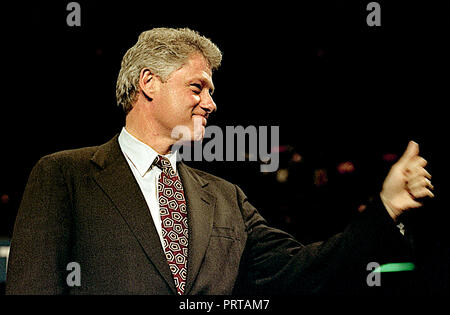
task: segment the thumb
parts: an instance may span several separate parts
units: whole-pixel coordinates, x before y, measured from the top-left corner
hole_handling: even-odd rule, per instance
[[[404,153],[399,160],[398,163],[403,165],[407,163],[412,158],[418,155],[419,153],[419,147],[418,143],[414,142],[415,141],[410,141],[408,144],[407,148]]]

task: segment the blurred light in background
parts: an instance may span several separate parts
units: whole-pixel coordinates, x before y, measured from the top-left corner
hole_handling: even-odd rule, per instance
[[[298,153],[294,153],[291,158],[291,161],[295,163],[298,163],[302,161],[303,159],[303,157]]]
[[[359,211],[357,212],[362,212],[368,207],[364,204],[360,204],[362,205],[359,205],[357,209]]]
[[[390,162],[391,163],[396,161],[398,157],[398,155],[393,153],[386,153],[382,155],[382,157],[383,161],[388,162]]]
[[[6,273],[8,260],[10,248],[10,240],[8,239],[0,239],[0,282],[5,282],[6,280]]]
[[[1,203],[6,204],[9,202],[9,196],[7,194],[3,194],[1,197]]]
[[[289,145],[280,145],[282,146],[277,146],[271,147],[271,152],[273,153],[277,153],[275,152],[281,153],[285,152],[290,151],[294,148],[293,147]]]
[[[322,168],[320,169],[316,169],[314,172],[314,184],[316,187],[320,187],[326,185],[328,182],[328,177],[327,170]]]
[[[374,270],[373,272],[396,272],[407,271],[411,271],[415,269],[415,264],[411,262],[405,262],[403,263],[390,263],[384,264]]]
[[[289,174],[289,171],[286,169],[279,169],[277,172],[276,178],[279,183],[282,183],[287,182]]]
[[[348,161],[340,163],[337,167],[337,169],[340,174],[351,173],[355,171],[355,167],[353,163],[349,161]]]

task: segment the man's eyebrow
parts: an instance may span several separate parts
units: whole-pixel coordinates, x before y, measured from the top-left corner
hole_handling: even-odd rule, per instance
[[[215,89],[215,87],[213,83],[209,80],[203,77],[198,77],[200,78],[195,78],[191,81],[200,81],[202,87],[208,86],[211,93],[212,94],[214,93]]]

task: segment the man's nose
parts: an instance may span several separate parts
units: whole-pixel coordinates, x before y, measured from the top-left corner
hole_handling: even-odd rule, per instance
[[[205,96],[203,96],[200,103],[200,107],[208,113],[210,114],[211,113],[216,111],[217,109],[217,107],[212,97],[209,93],[205,93]]]

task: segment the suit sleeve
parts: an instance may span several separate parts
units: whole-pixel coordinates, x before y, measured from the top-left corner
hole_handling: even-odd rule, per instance
[[[67,288],[65,277],[68,273],[66,267],[69,261],[70,213],[71,205],[67,187],[58,164],[50,155],[41,159],[33,169],[28,180],[17,216],[12,237],[7,273],[6,294],[63,294]]]
[[[305,246],[283,231],[269,227],[264,219],[249,202],[241,190],[237,186],[237,193],[246,227],[248,237],[241,264],[236,294],[267,294],[271,295],[286,294],[305,294],[352,293],[366,287],[367,266],[369,262],[376,262],[380,264],[410,258],[411,250],[407,241],[401,234],[379,199],[374,200],[363,213],[359,214],[346,228],[343,232],[333,236],[324,242],[318,242]]]

